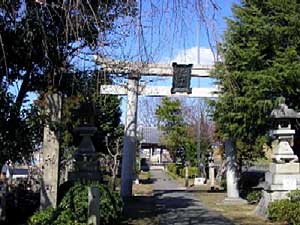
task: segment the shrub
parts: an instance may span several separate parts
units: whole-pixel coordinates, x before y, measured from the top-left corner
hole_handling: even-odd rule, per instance
[[[246,198],[249,203],[252,204],[258,203],[262,196],[262,192],[258,190],[254,190],[256,191],[253,191],[249,193],[248,194]]]
[[[194,178],[197,177],[198,173],[198,167],[189,167],[189,176],[190,178]]]
[[[178,165],[174,163],[172,163],[167,165],[168,172],[181,177],[184,178],[185,176],[185,167],[181,166],[183,165]],[[198,168],[196,167],[188,167],[189,173],[189,178],[193,178],[197,176],[198,170]]]
[[[176,174],[176,168],[177,170],[176,165],[175,163],[171,163],[167,165],[168,172],[175,174]]]
[[[269,204],[268,209],[268,216],[270,220],[275,221],[282,222],[286,222],[292,225],[299,225],[300,223],[300,202],[292,202],[288,199],[284,199],[282,200],[278,200],[273,202]]]
[[[29,224],[36,225],[48,225],[52,223],[54,215],[55,210],[52,208],[50,207],[46,209],[46,210],[35,213],[29,220]]]
[[[88,189],[89,185],[77,184],[66,193],[61,202],[56,210],[49,208],[43,211],[38,212],[29,219],[29,225],[44,225],[48,224],[59,225],[69,225],[73,224],[80,225],[87,224],[88,216],[87,214],[88,210]],[[108,187],[98,184],[94,186],[97,186],[100,191],[100,216],[101,224],[113,224],[120,217],[122,209],[122,202],[120,197],[117,193],[108,191]]]
[[[293,190],[289,193],[288,194],[287,196],[289,197],[291,202],[299,202],[300,200],[300,190],[296,189],[298,190]]]
[[[188,174],[189,178],[193,178],[197,176],[198,168],[196,167],[188,167]],[[185,167],[183,167],[182,169],[181,167],[180,173],[179,175],[184,178],[185,176]]]

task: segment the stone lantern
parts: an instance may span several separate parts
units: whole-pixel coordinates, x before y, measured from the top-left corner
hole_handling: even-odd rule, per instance
[[[298,157],[294,153],[292,148],[295,131],[296,130],[292,129],[291,122],[296,119],[300,119],[300,114],[294,110],[289,108],[284,104],[280,104],[278,108],[273,110],[271,114],[275,124],[276,128],[271,133],[278,143],[273,151],[272,156],[272,162],[269,166],[269,170],[265,174],[265,184],[262,197],[256,209],[256,212],[258,215],[267,216],[267,209],[270,202],[281,199],[287,198],[287,194],[292,190],[300,189],[300,165],[298,162]]]
[[[78,134],[82,139],[78,149],[74,155],[74,171],[69,173],[69,180],[79,180],[92,181],[90,180],[100,181],[101,178],[100,173],[100,165],[96,151],[91,139],[91,137],[96,133],[97,129],[94,125],[94,119],[96,112],[94,105],[89,99],[85,99],[87,100],[81,104],[79,110],[78,109],[80,120],[80,126],[75,128],[74,132]]]
[[[290,109],[284,104],[280,104],[279,108],[272,111],[271,115],[274,119],[275,124],[277,129],[276,129],[272,131],[272,135],[278,140],[278,144],[274,150],[272,157],[273,162],[276,163],[280,163],[297,162],[299,158],[295,155],[291,146],[293,146],[293,142],[294,138],[295,130],[291,129],[291,120],[300,118],[300,114],[293,110],[294,109]]]

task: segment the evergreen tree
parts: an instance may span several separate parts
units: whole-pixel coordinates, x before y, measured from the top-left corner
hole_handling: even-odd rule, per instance
[[[185,121],[182,108],[181,103],[178,99],[174,100],[167,98],[163,98],[161,103],[157,109],[156,114],[158,121],[158,126],[164,133],[164,137],[163,135],[162,141],[169,150],[171,155],[174,160],[176,159],[176,152],[179,148],[184,147],[185,152],[184,153],[186,160],[190,161],[192,165],[196,165],[195,157],[196,151],[196,143],[195,139],[191,133],[188,129],[188,125]]]
[[[262,144],[266,142],[266,134],[271,129],[270,116],[270,112],[277,105],[277,101],[280,97],[284,97],[288,106],[296,109],[300,108],[300,16],[300,3],[295,0],[288,1],[270,0],[261,1],[255,0],[242,0],[240,5],[233,5],[233,19],[227,19],[228,27],[224,36],[224,41],[220,47],[221,61],[217,63],[216,67],[213,73],[222,89],[218,99],[212,104],[215,106],[214,119],[216,122],[218,132],[221,137],[231,137],[236,139],[240,159],[253,159],[260,156],[262,152]]]

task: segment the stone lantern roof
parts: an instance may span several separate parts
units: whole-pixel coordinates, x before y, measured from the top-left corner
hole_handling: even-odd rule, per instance
[[[300,113],[295,111],[295,110],[288,108],[288,106],[284,103],[278,105],[280,106],[276,109],[272,110],[271,115],[273,118],[280,119],[295,119],[300,118]]]

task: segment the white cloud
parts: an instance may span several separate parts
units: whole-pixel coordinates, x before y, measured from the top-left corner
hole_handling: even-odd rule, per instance
[[[174,58],[165,60],[166,61],[169,63],[174,62],[185,64],[198,64],[197,61],[197,56],[198,48],[196,47],[191,47],[193,48],[182,50],[180,50]],[[213,65],[214,63],[214,59],[213,54],[210,48],[200,47],[200,64],[203,65]]]

